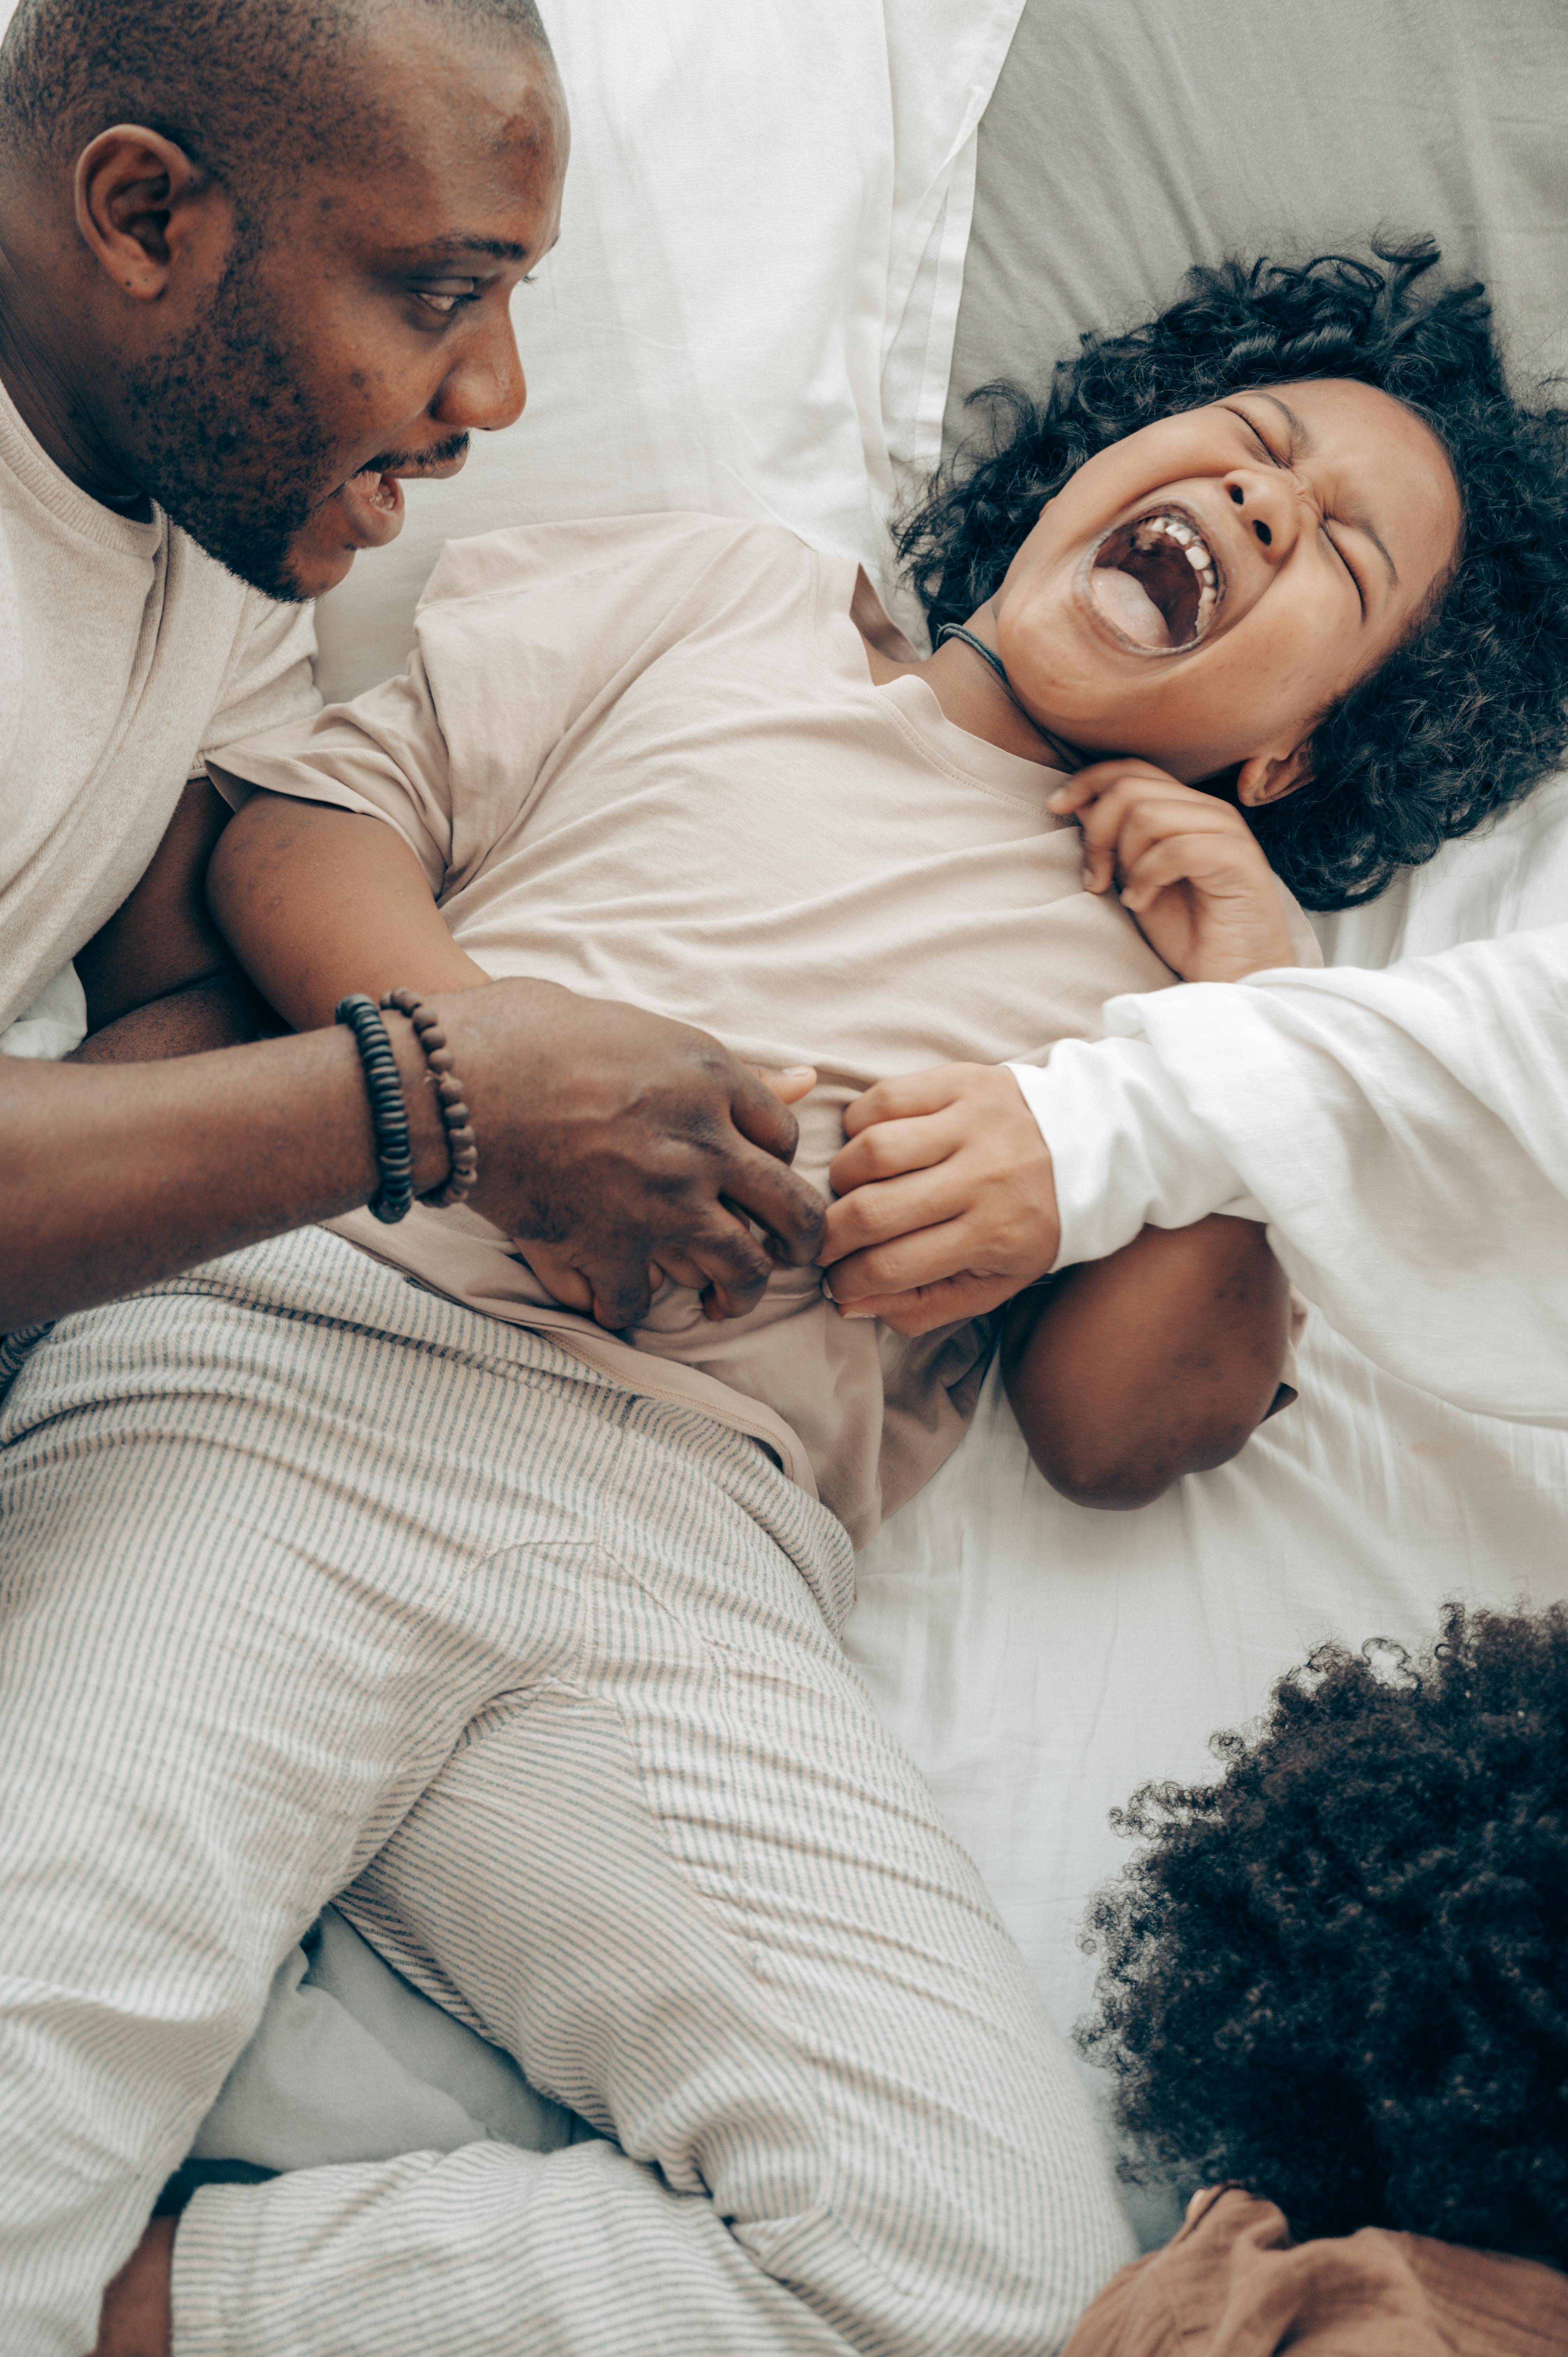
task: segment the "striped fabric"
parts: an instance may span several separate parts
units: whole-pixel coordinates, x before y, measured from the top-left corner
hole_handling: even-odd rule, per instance
[[[616,2136],[542,2156],[492,2142],[200,2192],[176,2240],[176,2357],[717,2357],[855,2351],[871,2357],[1042,2357],[1127,2250],[1125,2230],[1083,2095],[981,1886],[838,1648],[854,1576],[843,1532],[751,1442],[691,1410],[627,1391],[540,1337],[467,1311],[310,1231],[57,1326],[35,1344],[0,1411],[0,2346],[8,2357],[83,2357],[101,2293],[260,2014],[275,1965],[330,1895],[403,1973],[514,2054],[532,2082]]]

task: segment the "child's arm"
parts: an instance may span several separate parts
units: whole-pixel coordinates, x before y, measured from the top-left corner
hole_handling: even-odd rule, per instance
[[[1233,1458],[1271,1411],[1278,1393],[1290,1331],[1289,1288],[1259,1223],[1216,1214],[1184,1230],[1146,1229],[1133,1243],[1103,1261],[1075,1267],[1013,1301],[1003,1333],[1003,1369],[1008,1394],[1035,1462],[1056,1489],[1083,1506],[1119,1509],[1148,1504],[1184,1474],[1209,1469]]]
[[[268,792],[257,792],[245,802],[219,838],[207,879],[212,915],[247,973],[272,1006],[298,1030],[331,1023],[337,1000],[351,991],[377,996],[403,985],[428,995],[478,987],[490,977],[456,945],[414,853],[392,826],[371,815]]]

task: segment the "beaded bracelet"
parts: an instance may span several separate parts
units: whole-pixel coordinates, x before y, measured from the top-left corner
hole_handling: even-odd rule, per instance
[[[450,1160],[447,1178],[439,1188],[424,1195],[420,1200],[435,1209],[444,1209],[463,1201],[478,1181],[478,1168],[476,1134],[472,1127],[463,1085],[454,1071],[454,1060],[437,1016],[412,989],[401,988],[387,994],[381,1002],[381,1007],[397,1011],[412,1021],[432,1075],[446,1130]]]
[[[366,994],[351,994],[338,1002],[334,1020],[354,1031],[368,1092],[381,1184],[368,1207],[378,1220],[389,1223],[402,1220],[413,1201],[413,1168],[409,1125],[401,1080],[386,1028],[373,1000]]]

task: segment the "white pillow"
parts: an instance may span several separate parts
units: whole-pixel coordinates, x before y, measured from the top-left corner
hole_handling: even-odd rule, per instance
[[[880,580],[886,572],[886,515],[906,476],[936,461],[972,196],[975,129],[1007,48],[1022,0],[791,0],[789,8],[741,8],[719,0],[563,0],[546,12],[573,113],[573,146],[559,246],[514,303],[531,404],[519,427],[477,440],[466,470],[453,483],[412,487],[403,534],[391,551],[365,558],[319,608],[320,682],[329,698],[349,694],[403,663],[415,599],[445,540],[518,522],[678,508],[782,521],[816,544],[856,554]]]

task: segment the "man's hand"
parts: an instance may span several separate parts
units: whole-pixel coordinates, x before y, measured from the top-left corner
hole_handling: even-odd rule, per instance
[[[1251,973],[1298,963],[1279,888],[1240,809],[1209,794],[1180,783],[1145,761],[1122,758],[1093,764],[1078,772],[1049,799],[1054,813],[1078,817],[1083,837],[1085,889],[1100,895],[1119,888],[1121,900],[1157,954],[1186,981],[1236,981]]]
[[[480,1178],[471,1204],[515,1240],[553,1288],[614,1329],[643,1318],[660,1270],[701,1291],[710,1316],[735,1317],[755,1307],[778,1260],[805,1265],[818,1256],[825,1209],[820,1195],[788,1168],[798,1141],[797,1123],[770,1086],[704,1032],[616,1002],[589,999],[543,983],[516,980],[435,996],[479,1140]],[[756,1221],[772,1241],[766,1248],[747,1222]]]
[[[830,1178],[841,1200],[830,1208],[821,1259],[831,1265],[830,1296],[846,1317],[876,1316],[898,1331],[912,1336],[993,1309],[1049,1271],[1058,1252],[1059,1227],[1050,1156],[1014,1076],[1004,1069],[959,1064],[878,1083],[847,1106],[843,1123],[850,1140],[831,1167]]]
[[[531,1240],[521,1255],[559,1303],[588,1316],[594,1313],[593,1286],[582,1273],[548,1244]],[[703,1284],[701,1271],[684,1262],[678,1253],[667,1252],[668,1268],[654,1261],[647,1272],[650,1295],[656,1295],[667,1277],[692,1286],[702,1294],[703,1315],[714,1322],[726,1316],[712,1286]],[[810,1092],[818,1076],[812,1068],[801,1067],[783,1071],[761,1067],[750,1067],[783,1105],[792,1104]]]

